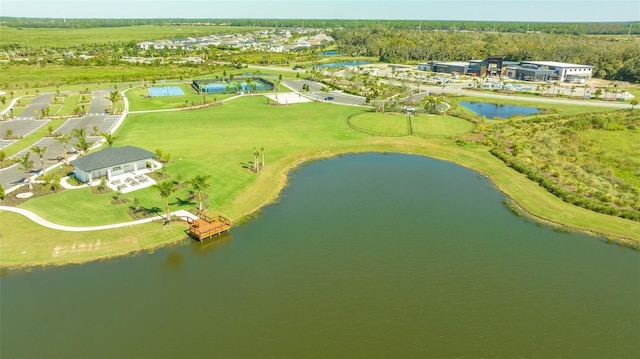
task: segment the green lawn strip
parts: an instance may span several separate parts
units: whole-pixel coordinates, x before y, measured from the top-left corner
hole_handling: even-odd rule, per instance
[[[167,226],[156,223],[151,223],[130,227],[108,230],[85,232],[68,232],[49,229],[36,224],[22,215],[2,211],[0,215],[0,222],[8,225],[3,226],[0,244],[0,266],[6,268],[15,268],[44,265],[60,265],[85,262],[125,255],[142,250],[149,250],[186,237],[185,233],[186,225],[177,222]]]
[[[29,147],[35,144],[41,139],[49,134],[49,126],[52,126],[54,131],[61,126],[64,122],[64,120],[52,120],[47,123],[36,130],[32,133],[25,137],[13,143],[4,149],[3,150],[7,157],[12,156]]]
[[[64,97],[64,104],[62,108],[59,112],[58,114],[61,115],[72,115],[76,109],[77,108],[79,108],[80,95],[78,94],[75,94]]]

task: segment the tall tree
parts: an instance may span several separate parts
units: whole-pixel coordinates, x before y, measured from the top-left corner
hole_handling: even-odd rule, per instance
[[[169,223],[171,220],[170,214],[169,199],[177,190],[173,182],[171,181],[166,181],[159,183],[155,184],[153,187],[157,192],[160,197],[164,200],[166,215],[165,220],[165,224]]]
[[[44,158],[47,150],[47,148],[46,147],[33,146],[30,151],[35,154],[39,157],[41,164],[41,168],[43,174],[45,170]]]
[[[211,184],[208,181],[211,175],[198,175],[187,181],[191,186],[195,192],[199,203],[199,207],[198,214],[202,214],[204,210],[203,201],[203,191],[208,188],[209,188]]]
[[[30,179],[29,174],[34,167],[34,163],[33,162],[30,158],[30,154],[31,153],[27,152],[21,157],[20,158],[18,164],[19,164],[20,170],[24,172],[25,174],[25,179],[28,185],[28,188],[32,190],[33,186]]]

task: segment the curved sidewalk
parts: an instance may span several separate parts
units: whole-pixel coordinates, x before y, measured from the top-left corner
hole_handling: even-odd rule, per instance
[[[51,229],[70,232],[79,232],[94,231],[118,228],[125,227],[147,223],[163,219],[165,216],[157,216],[129,222],[118,223],[114,224],[88,227],[77,227],[55,224],[43,218],[32,212],[20,208],[4,206],[0,206],[0,211],[5,211],[20,214],[28,218],[38,224]],[[189,217],[193,219],[197,219],[196,216],[185,210],[181,210],[170,213],[173,216]]]

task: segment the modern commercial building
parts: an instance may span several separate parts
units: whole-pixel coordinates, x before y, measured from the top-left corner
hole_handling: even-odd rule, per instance
[[[554,78],[561,81],[571,82],[575,80],[589,80],[592,76],[593,66],[549,61],[522,61],[522,66],[528,65],[536,67],[541,70],[549,70],[553,71],[555,75]]]
[[[524,61],[520,62],[506,61],[504,56],[491,56],[484,60],[471,60],[467,62],[432,62],[428,64],[422,63],[418,65],[418,70],[426,71],[430,70],[434,72],[445,73],[455,73],[481,77],[490,76],[502,77],[506,76],[514,79],[526,81],[547,81],[554,80],[571,82],[574,81],[585,81],[591,78],[592,74],[593,66],[549,61]]]

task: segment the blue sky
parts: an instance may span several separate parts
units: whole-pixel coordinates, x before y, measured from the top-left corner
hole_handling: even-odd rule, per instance
[[[352,0],[338,1],[308,0],[287,0],[283,1],[261,0],[108,0],[0,0],[0,16],[28,17],[105,18],[208,18],[216,19],[235,18],[285,18],[308,19],[395,19],[517,21],[533,22],[556,21],[572,22],[589,21],[640,21],[640,0],[444,0]]]

